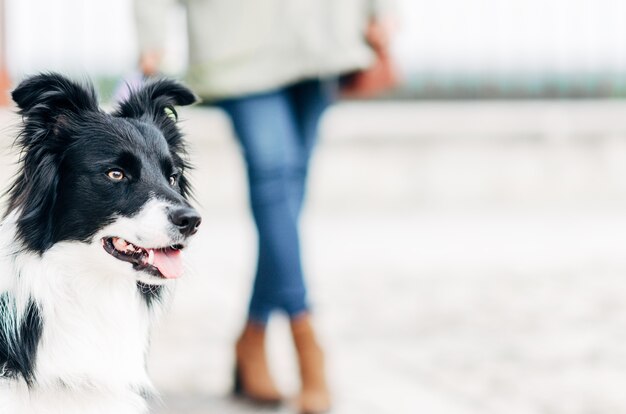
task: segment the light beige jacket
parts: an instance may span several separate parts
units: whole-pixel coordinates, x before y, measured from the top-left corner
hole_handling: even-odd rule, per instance
[[[191,88],[203,99],[231,97],[270,90],[303,79],[336,75],[366,67],[372,62],[372,52],[364,40],[365,29],[370,17],[387,13],[392,0],[178,0],[186,5],[189,43],[189,66],[186,80]],[[140,51],[162,51],[165,39],[165,23],[168,11],[175,0],[134,0]]]

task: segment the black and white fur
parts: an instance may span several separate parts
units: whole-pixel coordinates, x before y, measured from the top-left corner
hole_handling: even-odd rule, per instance
[[[13,98],[19,107],[23,124],[16,143],[21,151],[19,170],[8,194],[8,208],[0,229],[0,414],[41,414],[142,413],[147,410],[145,396],[153,391],[146,370],[146,356],[150,326],[172,282],[160,276],[154,268],[119,260],[103,248],[106,238],[120,238],[145,248],[162,249],[182,249],[199,224],[200,218],[186,200],[189,193],[183,139],[177,127],[174,106],[191,104],[197,99],[186,87],[169,80],[153,81],[134,93],[112,114],[100,110],[92,87],[73,82],[57,74],[43,74],[26,79],[13,92]]]

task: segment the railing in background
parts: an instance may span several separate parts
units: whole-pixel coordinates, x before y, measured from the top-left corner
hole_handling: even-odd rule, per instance
[[[397,0],[401,9],[398,17],[400,31],[394,50],[406,79],[404,87],[394,96],[409,98],[447,99],[498,98],[573,98],[626,97],[626,2],[611,0],[447,0],[429,1]]]
[[[460,72],[450,73],[426,72],[412,72],[406,74],[401,87],[389,94],[386,98],[395,99],[429,99],[440,100],[457,99],[461,100],[482,99],[583,99],[626,98],[626,72],[606,72],[586,73],[568,72],[556,74],[544,73],[499,73],[469,74]]]

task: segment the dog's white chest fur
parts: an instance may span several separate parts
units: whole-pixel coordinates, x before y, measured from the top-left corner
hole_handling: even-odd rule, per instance
[[[98,270],[103,268],[100,260],[111,261],[106,255],[88,244],[73,242],[59,243],[41,256],[34,254],[13,251],[14,224],[9,220],[0,228],[1,248],[3,253],[0,257],[0,292],[8,293],[14,298],[18,319],[30,299],[38,305],[43,324],[35,362],[36,383],[29,389],[22,380],[0,380],[0,412],[20,414],[121,413],[140,413],[145,411],[145,403],[141,395],[152,390],[145,366],[151,312],[137,289],[135,279],[122,274],[98,274]]]

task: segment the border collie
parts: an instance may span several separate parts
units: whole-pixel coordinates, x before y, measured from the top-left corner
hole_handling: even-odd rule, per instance
[[[153,390],[146,372],[146,356],[150,326],[173,282],[183,271],[181,251],[198,228],[201,218],[188,202],[189,184],[185,176],[187,165],[183,139],[176,123],[175,105],[189,105],[196,101],[195,95],[184,86],[170,80],[156,80],[133,92],[111,115],[100,109],[92,86],[84,86],[56,74],[41,74],[24,80],[12,93],[22,119],[21,131],[16,141],[20,154],[19,170],[8,192],[8,208],[0,228],[0,413],[133,414],[147,412],[146,396]]]

